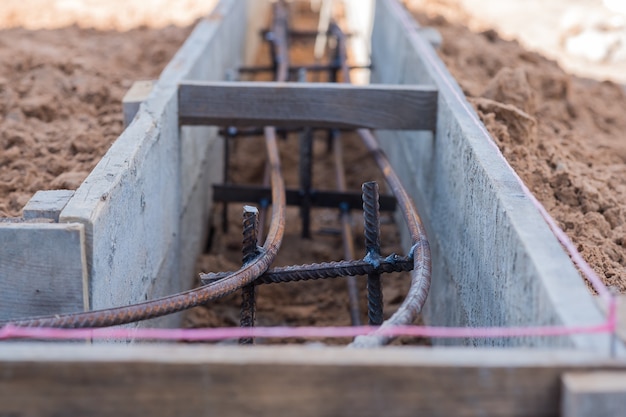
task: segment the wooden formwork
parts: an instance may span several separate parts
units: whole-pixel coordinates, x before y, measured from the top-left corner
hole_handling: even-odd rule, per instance
[[[515,348],[457,347],[398,347],[354,349],[307,346],[236,347],[137,343],[131,346],[76,344],[8,343],[0,345],[0,415],[173,415],[428,416],[609,416],[624,399],[624,367],[621,344],[616,342],[616,356],[612,356],[610,335],[549,338],[454,340],[456,345],[524,345]],[[391,84],[410,97],[437,101],[436,125],[421,131],[382,131],[378,134],[425,218],[434,251],[433,289],[425,316],[428,323],[448,326],[585,325],[600,323],[605,319],[580,281],[573,266],[517,184],[509,168],[482,136],[480,123],[450,75],[396,0],[377,0],[372,38],[373,82]],[[227,70],[245,61],[262,22],[254,19],[269,5],[261,0],[222,0],[210,17],[202,21],[141,104],[131,124],[87,180],[61,207],[57,222],[41,228],[73,232],[73,284],[77,291],[87,291],[88,308],[101,308],[140,301],[190,286],[191,268],[203,237],[200,231],[211,209],[210,183],[220,179],[222,151],[214,128],[187,126],[179,128],[179,116],[201,117],[179,107],[179,87],[189,85],[218,89],[240,89],[246,86],[220,84]],[[125,256],[136,242],[151,242],[129,260]],[[365,95],[379,90],[373,86],[348,91]],[[361,0],[347,3],[347,12],[364,4]],[[358,112],[352,115],[352,126],[364,123]],[[383,114],[375,127],[391,128]],[[333,94],[343,87],[335,87],[315,94]],[[241,22],[248,22],[249,39],[245,37]],[[183,277],[181,281],[167,281],[170,276]],[[130,282],[128,276],[147,278]]]

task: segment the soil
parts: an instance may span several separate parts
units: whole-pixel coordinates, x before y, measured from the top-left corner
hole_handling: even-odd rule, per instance
[[[608,285],[616,287],[621,292],[626,292],[626,142],[623,137],[626,130],[626,95],[622,86],[609,82],[600,82],[571,75],[562,70],[556,62],[521,47],[517,41],[505,41],[494,31],[473,32],[461,25],[448,21],[442,15],[452,2],[443,1],[424,1],[419,8],[413,8],[415,17],[422,25],[434,27],[440,31],[444,41],[438,53],[460,85],[510,164],[574,242],[585,259]]]
[[[123,130],[121,99],[135,80],[156,78],[188,35],[191,27],[139,28],[125,32],[84,29],[73,26],[59,29],[30,31],[22,28],[0,30],[0,216],[19,216],[24,205],[36,191],[50,189],[76,189]]]

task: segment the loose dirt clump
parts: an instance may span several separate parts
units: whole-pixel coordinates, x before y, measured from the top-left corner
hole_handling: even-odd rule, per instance
[[[415,11],[415,16],[421,24],[438,28],[444,39],[439,54],[465,93],[508,161],[563,229],[577,245],[583,256],[608,285],[616,286],[623,293],[626,289],[626,144],[624,137],[626,130],[626,96],[622,87],[610,82],[599,82],[566,74],[555,62],[522,48],[517,42],[503,40],[493,31],[475,33],[460,25],[451,23],[433,11],[435,7]]]

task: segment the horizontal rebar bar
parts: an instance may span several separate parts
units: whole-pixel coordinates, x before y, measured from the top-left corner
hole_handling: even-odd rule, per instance
[[[389,256],[375,261],[370,259],[354,260],[349,260],[282,267],[273,268],[268,270],[255,281],[256,284],[267,284],[293,282],[322,279],[343,277],[367,275],[374,272],[385,273],[411,271],[414,265],[412,258],[393,254]],[[219,272],[213,273],[201,274],[200,278],[203,284],[210,284],[229,277],[232,272]]]

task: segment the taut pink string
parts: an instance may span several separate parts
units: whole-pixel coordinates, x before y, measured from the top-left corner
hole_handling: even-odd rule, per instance
[[[465,328],[422,326],[392,326],[379,328],[371,326],[341,327],[276,327],[177,329],[134,329],[120,328],[86,329],[34,328],[7,325],[0,329],[0,340],[17,339],[65,340],[88,339],[119,339],[177,341],[212,341],[253,337],[266,338],[348,338],[369,334],[375,331],[380,335],[395,336],[411,336],[437,338],[489,338],[537,336],[559,336],[577,334],[611,333],[616,329],[613,309],[606,323],[588,326],[495,327]]]

